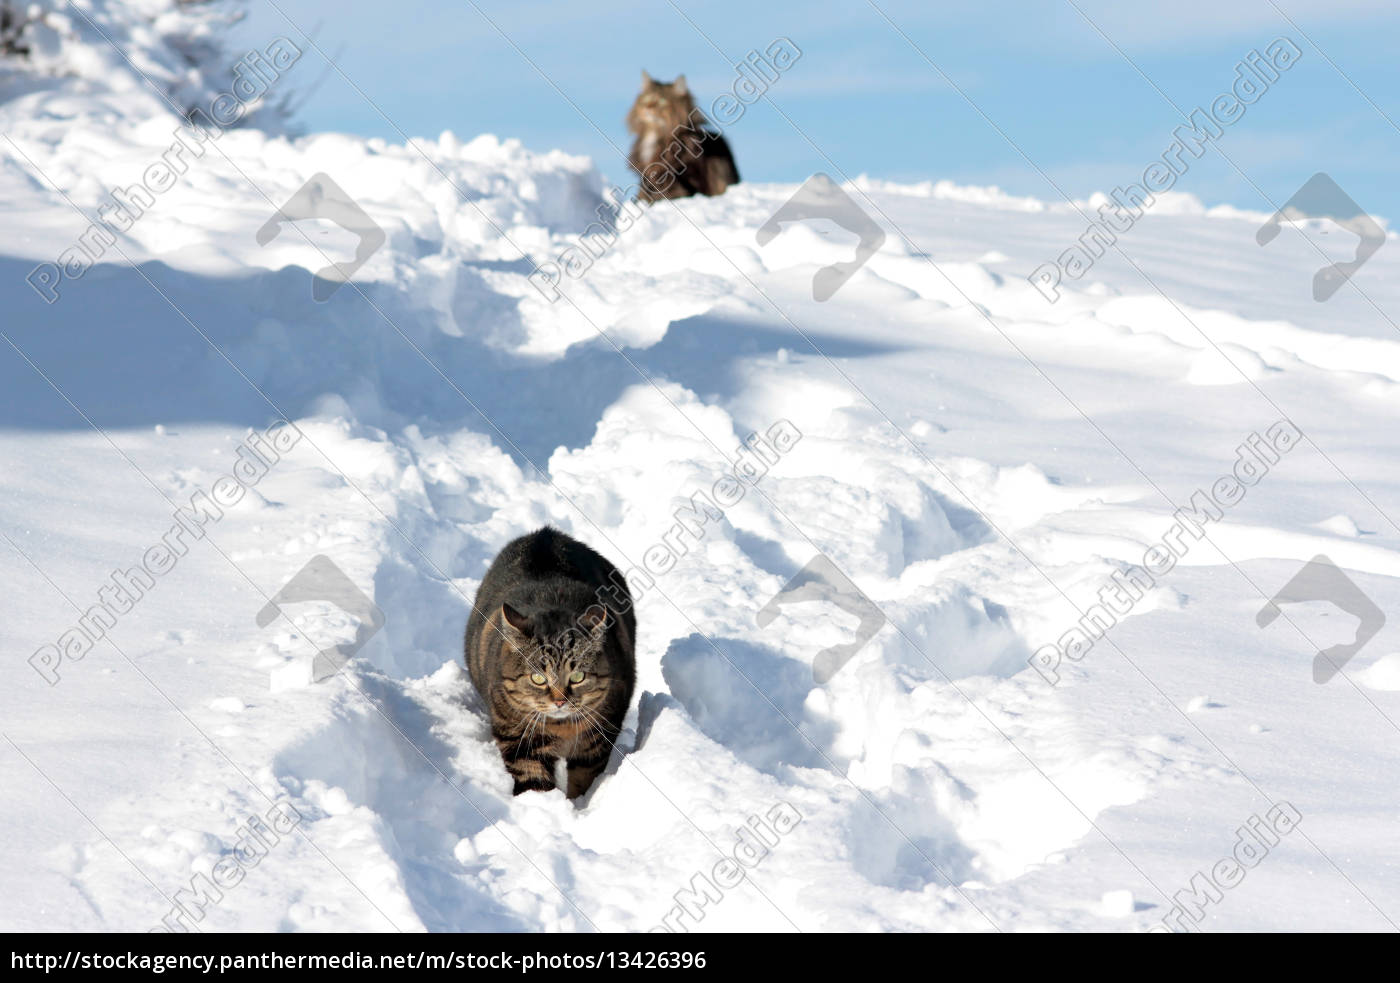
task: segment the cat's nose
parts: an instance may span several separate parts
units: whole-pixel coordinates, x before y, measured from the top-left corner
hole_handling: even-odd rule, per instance
[[[557,699],[553,701],[556,708],[562,708],[568,702],[564,699]]]

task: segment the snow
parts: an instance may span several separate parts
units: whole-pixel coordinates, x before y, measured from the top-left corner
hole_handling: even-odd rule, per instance
[[[1201,914],[1202,930],[1376,930],[1396,927],[1400,624],[1388,623],[1328,685],[1310,678],[1316,651],[1350,639],[1354,621],[1323,602],[1292,605],[1267,629],[1254,616],[1306,561],[1327,554],[1385,611],[1400,602],[1400,434],[1393,425],[1400,345],[1385,311],[1400,310],[1400,251],[1384,249],[1328,304],[1309,293],[1319,256],[1297,230],[1260,249],[1252,237],[1267,215],[1174,198],[1121,237],[1139,270],[1111,251],[1051,306],[1025,277],[1085,228],[1073,206],[934,181],[908,187],[861,177],[845,189],[889,233],[879,252],[826,303],[812,300],[812,275],[853,248],[835,226],[795,225],[761,248],[755,232],[797,187],[742,183],[722,197],[646,208],[553,303],[528,277],[596,223],[605,184],[590,161],[489,136],[384,141],[239,128],[223,131],[88,272],[59,281],[51,304],[25,278],[72,247],[113,188],[130,187],[169,146],[179,120],[139,85],[113,93],[81,77],[32,86],[0,105],[0,192],[10,221],[0,260],[3,313],[0,515],[4,650],[0,925],[15,931],[155,928],[195,878],[242,872],[194,921],[201,930],[1146,931],[1172,914],[1175,895],[1234,851],[1240,827],[1288,802],[1303,820]],[[479,578],[507,540],[550,522],[629,569],[659,554],[680,510],[733,470],[747,441],[785,421],[801,435],[697,535],[671,539],[639,598],[638,697],[608,774],[579,805],[555,793],[515,797],[460,661],[461,636]],[[1063,660],[1052,686],[1030,657],[1077,625],[1104,585],[1164,539],[1176,511],[1235,467],[1241,443],[1287,417],[1304,435],[1079,661]],[[240,449],[284,418],[299,436],[82,656],[32,664],[170,531],[176,510],[235,471]],[[386,242],[326,304],[312,301],[310,273],[352,253],[352,237],[309,221],[259,247],[258,228],[317,172],[331,175],[386,234]],[[825,684],[813,681],[816,654],[853,639],[859,618],[822,602],[783,603],[760,629],[757,614],[820,552],[884,615],[879,631]],[[257,614],[316,556],[326,556],[384,617],[380,629],[331,600],[285,603],[263,629]],[[678,894],[708,880],[718,894],[697,917],[675,917]],[[342,673],[319,673],[315,655],[355,649]]]

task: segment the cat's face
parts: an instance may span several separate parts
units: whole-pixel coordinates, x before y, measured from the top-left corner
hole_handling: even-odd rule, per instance
[[[673,126],[687,117],[694,106],[684,75],[678,76],[673,82],[667,83],[652,79],[643,71],[643,83],[632,112],[635,119],[645,129],[664,129]]]
[[[504,604],[499,621],[506,643],[503,650],[502,684],[511,702],[522,712],[538,713],[551,720],[564,720],[579,717],[590,719],[606,699],[612,675],[612,667],[604,646],[609,617],[601,605],[581,614],[562,610],[535,612],[527,616]]]

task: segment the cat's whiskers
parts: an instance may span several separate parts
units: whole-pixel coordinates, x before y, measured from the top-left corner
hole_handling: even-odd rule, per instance
[[[526,743],[535,730],[538,724],[544,719],[544,715],[539,711],[531,711],[531,715],[527,723],[526,728],[517,744],[517,750]]]
[[[597,712],[585,706],[581,702],[570,704],[584,720],[587,725],[586,733],[595,731],[606,739],[606,734],[603,726],[605,722]]]

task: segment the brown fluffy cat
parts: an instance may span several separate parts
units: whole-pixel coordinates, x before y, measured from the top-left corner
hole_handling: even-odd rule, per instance
[[[635,681],[635,616],[624,578],[611,563],[583,544],[548,526],[507,544],[493,562],[480,585],[466,631],[465,654],[468,671],[489,712],[492,734],[514,783],[514,793],[555,788],[555,763],[567,762],[567,796],[572,799],[586,792],[606,765],[629,706]]]
[[[627,117],[628,130],[637,136],[629,156],[629,165],[642,178],[639,196],[644,201],[687,197],[695,194],[718,195],[740,180],[730,149],[723,136],[714,130],[694,103],[683,75],[668,83],[655,81],[644,70],[642,89]]]

